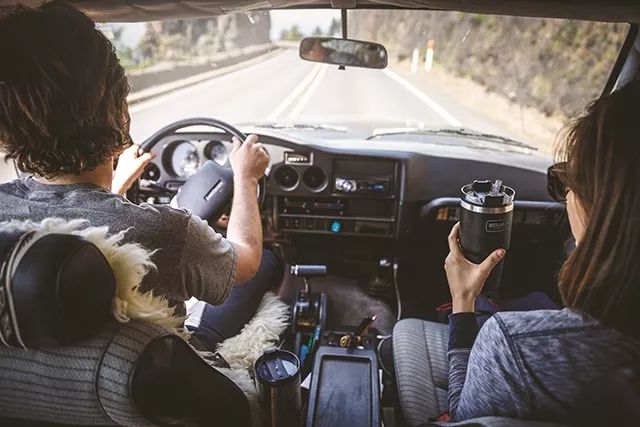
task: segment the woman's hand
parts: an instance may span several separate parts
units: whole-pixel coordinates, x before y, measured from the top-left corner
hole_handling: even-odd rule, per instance
[[[142,174],[146,165],[155,157],[155,154],[147,152],[139,154],[140,145],[135,144],[122,152],[118,159],[117,167],[114,172],[112,183],[112,192],[122,196],[124,196],[126,192],[131,186]]]
[[[464,312],[475,312],[475,300],[481,291],[489,275],[494,267],[503,259],[506,252],[504,249],[498,249],[491,254],[480,264],[475,264],[469,261],[465,258],[458,241],[459,235],[460,225],[458,222],[453,228],[448,238],[450,252],[445,261],[445,269],[452,298],[453,309],[453,313]]]

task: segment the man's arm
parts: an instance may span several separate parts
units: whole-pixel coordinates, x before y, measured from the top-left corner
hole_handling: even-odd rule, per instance
[[[230,157],[230,161],[234,174],[234,195],[227,233],[227,239],[235,245],[237,260],[236,283],[243,283],[255,275],[260,264],[262,251],[262,228],[257,198],[258,180],[263,177],[269,161],[267,154],[255,135],[250,135],[243,144],[234,137],[234,144]]]

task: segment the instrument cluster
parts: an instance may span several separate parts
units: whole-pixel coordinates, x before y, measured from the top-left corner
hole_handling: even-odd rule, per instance
[[[231,146],[229,142],[217,140],[201,140],[175,139],[159,145],[155,150],[158,155],[157,160],[146,167],[141,179],[143,179],[157,183],[164,183],[175,180],[184,181],[194,174],[203,163],[208,160],[212,160],[223,166],[228,164],[229,152]]]

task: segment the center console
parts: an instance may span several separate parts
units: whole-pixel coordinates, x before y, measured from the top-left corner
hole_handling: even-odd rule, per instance
[[[269,194],[274,195],[274,222],[279,231],[293,233],[360,236],[390,238],[394,236],[398,211],[398,165],[395,161],[386,159],[347,157],[323,157],[322,153],[309,153],[287,152],[282,163],[274,166],[269,185]]]
[[[329,331],[324,334],[314,359],[306,422],[305,427],[333,426],[368,427],[381,426],[380,394],[378,366],[378,358],[376,352],[377,339],[370,335],[365,336],[361,345],[348,349],[339,345],[340,337],[348,332]]]
[[[292,316],[289,345],[284,340],[283,347],[292,351],[291,358],[299,361],[299,375],[309,387],[306,415],[301,411],[302,419],[306,419],[305,427],[340,426],[365,427],[377,427],[381,426],[380,389],[380,377],[377,352],[378,342],[377,332],[371,328],[378,316],[365,317],[357,327],[347,326],[339,326],[335,329],[327,329],[327,303],[326,294],[313,292],[310,281],[314,278],[325,276],[327,269],[322,265],[296,265],[291,267],[291,274],[303,279],[304,287],[297,294],[291,308]],[[285,424],[272,422],[270,426]],[[282,372],[282,367],[274,366]]]

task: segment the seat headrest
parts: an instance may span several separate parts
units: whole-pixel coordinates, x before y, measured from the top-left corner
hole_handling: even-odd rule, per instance
[[[101,251],[94,245],[82,237],[76,235],[17,230],[0,232],[0,344],[14,347],[31,348],[63,346],[93,336],[112,318],[111,307],[115,292],[115,278],[111,268]]]

